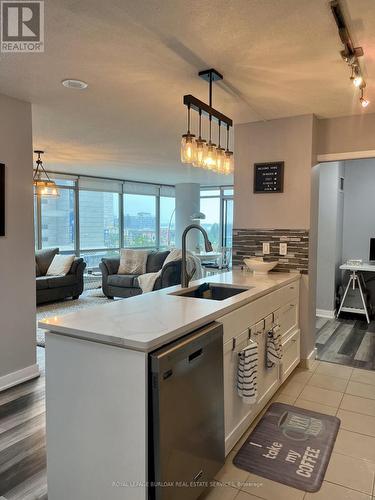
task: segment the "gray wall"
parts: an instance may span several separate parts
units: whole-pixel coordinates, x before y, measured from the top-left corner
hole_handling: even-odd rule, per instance
[[[32,137],[31,104],[0,95],[0,162],[6,164],[6,236],[0,238],[0,285],[0,387],[1,377],[35,364],[35,270],[33,220],[32,163]]]
[[[242,124],[235,126],[235,180],[234,184],[235,202],[234,229],[310,229],[311,221],[316,221],[311,216],[312,173],[310,168],[315,164],[316,142],[316,120],[313,115],[302,116],[252,123]],[[307,275],[303,275],[301,281],[301,294],[300,321],[302,333],[301,344],[301,358],[307,358],[314,349],[315,339],[314,319],[315,315],[315,238],[310,249],[309,264],[313,271],[311,278]],[[253,194],[253,165],[258,162],[285,161],[284,194]]]
[[[335,300],[336,290],[340,280],[340,274],[339,267],[342,262],[343,224],[344,195],[339,188],[339,179],[343,174],[344,169],[342,163],[336,162],[319,165],[319,207],[318,230],[317,273],[317,299],[316,308],[333,314],[335,309]]]
[[[318,154],[338,154],[352,152],[371,152],[370,156],[374,156],[375,144],[375,113],[366,113],[356,115],[318,120]]]
[[[375,237],[375,159],[347,161],[345,161],[345,191],[344,218],[343,248],[342,257],[344,261],[348,259],[361,259],[365,261],[369,261],[369,241],[371,237]],[[370,293],[370,299],[374,308],[375,305],[375,274],[371,273],[365,273],[364,275],[367,282],[367,287]]]
[[[343,259],[346,260],[351,258],[358,259],[369,260],[369,241],[370,237],[375,237],[375,159],[363,160],[345,161],[345,196],[344,219],[343,254]]]

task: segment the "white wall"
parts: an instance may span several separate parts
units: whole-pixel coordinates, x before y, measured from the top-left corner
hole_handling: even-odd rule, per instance
[[[0,389],[36,375],[37,371],[35,347],[35,269],[33,219],[32,164],[32,137],[31,104],[0,95],[0,162],[6,164],[6,237],[0,237],[0,285]]]
[[[317,302],[316,307],[320,314],[334,315],[336,290],[340,280],[340,274],[339,267],[342,262],[343,226],[344,193],[339,190],[339,180],[343,175],[343,164],[339,162],[330,163],[319,165],[319,208],[318,231],[317,272]]]
[[[194,183],[181,183],[175,185],[176,221],[176,247],[181,248],[181,242],[182,234],[185,228],[192,223],[199,224],[199,221],[193,221],[191,218],[192,215],[200,211],[200,184]],[[199,230],[193,229],[188,233],[187,240],[187,250],[196,251],[199,244]]]

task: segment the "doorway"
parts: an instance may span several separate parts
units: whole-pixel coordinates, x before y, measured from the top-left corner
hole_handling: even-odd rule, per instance
[[[318,360],[369,370],[375,370],[375,319],[373,313],[375,309],[375,262],[370,261],[370,240],[375,237],[375,158],[322,163],[315,167],[319,169],[319,199],[317,233],[317,275],[316,308],[316,351]]]

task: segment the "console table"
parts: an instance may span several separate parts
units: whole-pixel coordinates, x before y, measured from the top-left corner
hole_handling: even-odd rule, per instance
[[[338,318],[341,312],[350,312],[360,314],[364,314],[368,323],[370,323],[368,308],[366,301],[366,284],[363,275],[364,272],[375,272],[375,264],[365,263],[357,264],[349,264],[347,263],[340,266],[340,270],[348,270],[350,273],[350,277],[343,296],[337,315]],[[357,284],[360,292],[361,300],[364,308],[359,308],[349,307],[345,306],[345,300],[350,286],[352,286],[353,290],[356,288]]]

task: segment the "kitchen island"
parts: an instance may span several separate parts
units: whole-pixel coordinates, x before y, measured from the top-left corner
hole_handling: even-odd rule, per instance
[[[299,304],[299,273],[273,273],[263,276],[254,276],[249,272],[234,271],[192,282],[190,287],[195,288],[205,282],[245,288],[244,292],[221,301],[181,296],[181,287],[177,286],[87,309],[83,311],[40,321],[40,327],[47,329],[46,339],[47,457],[49,499],[60,500],[68,498],[146,500],[147,492],[149,441],[149,353],[215,321],[223,326],[223,367],[225,431],[225,450],[227,454],[271,397],[300,361],[298,316]],[[265,359],[265,346],[266,332],[274,326],[280,327],[283,347],[282,365],[267,369],[263,363],[259,363],[258,384],[258,399],[255,405],[245,404],[237,394],[236,385],[237,361],[238,352],[252,341],[257,341],[260,360]]]

